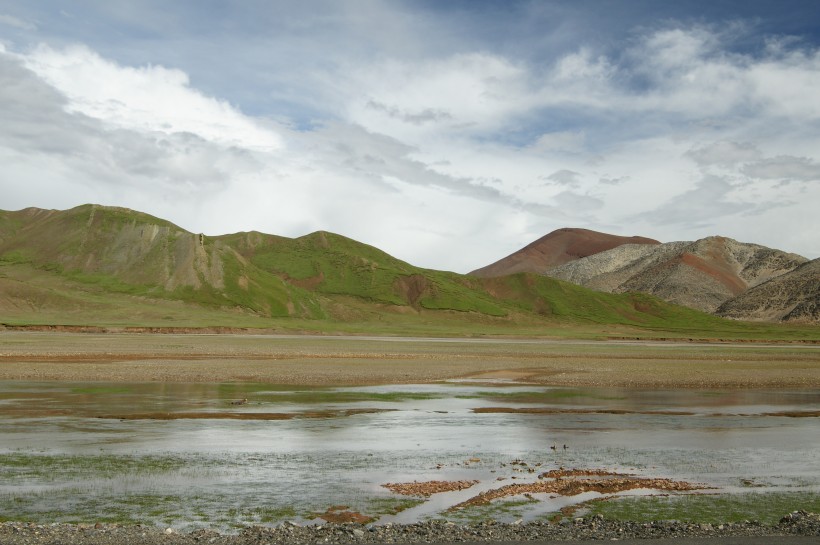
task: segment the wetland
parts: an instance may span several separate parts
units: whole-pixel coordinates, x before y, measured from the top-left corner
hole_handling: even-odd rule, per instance
[[[549,342],[545,341],[126,335],[16,333],[0,333],[0,519],[7,521],[146,524],[183,531],[214,529],[228,532],[254,525],[321,525],[330,522],[355,522],[379,525],[442,521],[466,524],[492,520],[509,523],[558,522],[591,513],[628,520],[676,519],[715,524],[751,519],[772,523],[793,510],[820,511],[820,382],[820,350],[815,346],[768,346]]]

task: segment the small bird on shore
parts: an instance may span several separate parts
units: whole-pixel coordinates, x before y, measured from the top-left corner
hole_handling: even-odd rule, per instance
[[[244,399],[236,400],[233,401],[232,400],[231,405],[242,405],[247,404],[248,401],[247,398],[242,398]]]
[[[556,450],[556,445],[552,445],[550,448],[554,451]]]

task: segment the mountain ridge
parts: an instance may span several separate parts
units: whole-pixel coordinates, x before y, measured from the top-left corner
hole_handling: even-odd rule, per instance
[[[673,336],[702,337],[726,330],[728,336],[754,336],[765,330],[666,303],[655,297],[639,293],[606,294],[542,275],[521,272],[500,277],[485,278],[416,267],[372,246],[324,230],[293,238],[252,231],[215,236],[191,233],[163,219],[127,209],[88,204],[64,211],[33,209],[0,212],[0,324],[213,327],[235,326],[301,328],[340,331],[387,331],[405,335],[410,331],[461,331],[466,335],[488,330],[498,334],[526,331],[539,336],[546,331],[592,331],[611,334],[658,335],[650,332],[671,331]]]
[[[49,211],[32,208],[0,214],[0,310],[9,316],[26,314],[26,320],[42,321],[59,319],[46,316],[83,316],[83,309],[93,308],[127,322],[129,318],[108,303],[127,301],[142,308],[153,303],[167,309],[168,316],[177,316],[181,304],[208,316],[216,312],[267,319],[331,320],[336,322],[398,320],[400,316],[420,316],[445,322],[455,320],[502,325],[521,323],[629,324],[655,327],[675,321],[709,322],[708,318],[637,294],[613,295],[595,292],[547,277],[524,273],[498,278],[485,279],[417,267],[396,258],[379,249],[327,231],[319,231],[293,239],[254,231],[215,236],[191,233],[163,219],[122,208],[88,204],[64,211]],[[139,311],[156,322],[156,311],[149,308]]]

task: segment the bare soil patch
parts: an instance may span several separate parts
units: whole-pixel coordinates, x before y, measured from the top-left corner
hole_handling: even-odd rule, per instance
[[[339,524],[355,523],[360,524],[367,524],[374,521],[374,518],[354,511],[349,510],[349,506],[332,506],[325,512],[317,515],[317,518],[320,518],[330,523]]]
[[[472,506],[486,505],[496,499],[527,494],[544,493],[566,496],[573,496],[587,492],[597,492],[603,494],[613,494],[629,490],[644,489],[667,491],[692,491],[709,488],[704,485],[662,478],[643,478],[598,470],[558,470],[541,474],[537,483],[513,483],[494,489],[485,491],[459,504],[452,506],[449,510],[457,510]]]
[[[661,411],[621,409],[607,409],[603,408],[597,409],[564,409],[544,407],[527,407],[523,408],[507,407],[480,407],[472,409],[472,412],[477,414],[486,413],[530,414],[637,414],[679,416],[693,416],[695,413],[688,411]]]
[[[446,481],[435,480],[433,481],[402,483],[388,483],[381,485],[398,494],[412,496],[421,496],[428,497],[437,493],[463,490],[472,487],[480,481],[472,480]]]

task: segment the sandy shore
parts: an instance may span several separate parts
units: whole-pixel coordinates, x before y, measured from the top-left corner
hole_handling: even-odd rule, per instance
[[[230,335],[104,334],[2,331],[0,335],[0,380],[49,381],[178,382],[262,382],[289,385],[348,385],[422,383],[450,380],[498,381],[503,380],[561,386],[668,388],[820,388],[820,345],[707,344],[489,340]]]

